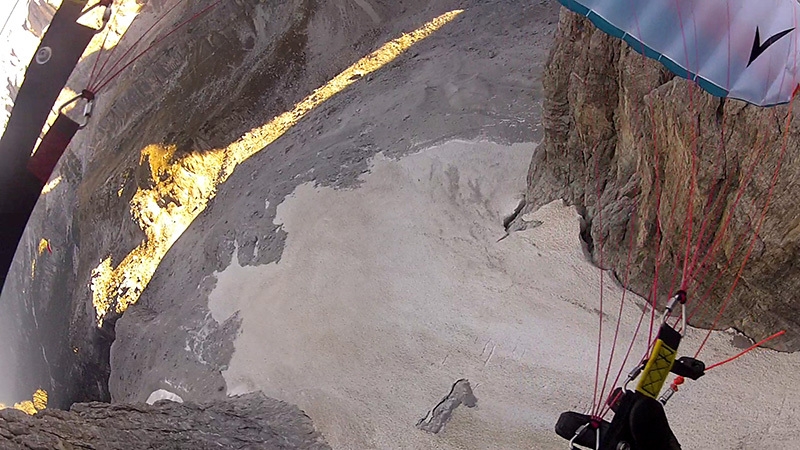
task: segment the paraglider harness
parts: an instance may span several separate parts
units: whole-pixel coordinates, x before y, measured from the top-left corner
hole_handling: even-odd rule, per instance
[[[686,378],[696,380],[705,374],[705,363],[691,357],[675,358],[683,335],[665,321],[680,302],[682,313],[682,330],[686,331],[686,292],[678,291],[669,301],[664,312],[658,334],[648,357],[629,373],[623,387],[614,389],[606,403],[615,414],[610,423],[601,417],[570,411],[561,414],[555,428],[557,434],[568,440],[570,450],[577,449],[576,445],[596,450],[679,450],[680,445],[670,428],[663,407]],[[659,397],[660,392],[670,372],[678,375],[670,387]],[[627,385],[637,377],[641,377],[634,391],[627,389]]]
[[[26,166],[28,170],[40,183],[39,188],[43,187],[48,181],[59,160],[78,131],[86,127],[92,115],[96,92],[87,88],[60,106],[57,117],[43,137],[36,151],[29,159]],[[80,44],[84,50],[93,36],[106,28],[110,21],[113,9],[113,0],[98,0],[95,4],[82,11],[80,17],[86,16],[89,12],[99,8],[104,8],[100,27],[96,29],[76,24],[86,35],[85,45]],[[54,57],[52,48],[48,46],[42,46],[34,57],[34,61],[41,65],[47,64]],[[67,114],[67,107],[82,100],[85,101],[82,118],[80,122],[71,119]]]

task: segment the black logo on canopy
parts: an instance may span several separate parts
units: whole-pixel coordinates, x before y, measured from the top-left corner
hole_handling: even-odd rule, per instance
[[[757,58],[769,47],[773,44],[792,31],[795,28],[791,28],[780,32],[770,37],[761,43],[759,30],[757,26],[753,45],[752,49],[747,66],[748,66]]]

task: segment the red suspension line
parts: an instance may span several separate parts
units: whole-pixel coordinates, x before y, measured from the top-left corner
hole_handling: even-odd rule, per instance
[[[696,358],[708,340],[713,330],[717,325],[729,303],[732,296],[733,291],[741,278],[745,266],[751,255],[761,228],[765,220],[769,205],[776,186],[778,177],[788,146],[788,138],[792,117],[792,107],[796,96],[793,96],[789,103],[783,134],[783,141],[781,151],[771,181],[770,186],[764,206],[761,213],[752,239],[732,285],[723,303],[715,320],[695,354]]]
[[[108,70],[108,72],[104,72],[105,67],[116,49],[117,49],[119,45],[115,46],[112,50],[112,53],[102,66],[100,72],[105,74],[99,77],[101,80],[96,80],[98,85],[104,81],[100,81],[116,68],[138,45],[145,37],[149,35],[154,28],[168,15],[178,6],[187,0],[178,0],[164,13],[142,34],[138,38]]]
[[[747,353],[761,346],[767,342],[772,340],[785,334],[786,330],[782,330],[756,343],[739,353],[720,362],[711,365],[705,369],[706,372],[712,369],[720,366],[737,359]]]
[[[175,27],[169,32],[152,43],[144,50],[137,55],[130,61],[107,78],[96,88],[95,92],[100,91],[132,64],[158,44],[176,32],[184,26],[196,20],[200,17],[208,12],[212,9],[220,4],[223,0],[217,0],[217,1],[203,9]]]
[[[757,136],[756,141],[756,154],[747,170],[737,191],[736,197],[724,222],[722,229],[713,242],[711,248],[704,258],[699,267],[700,276],[694,277],[697,280],[702,279],[710,268],[713,260],[712,258],[724,238],[726,233],[730,230],[730,224],[734,213],[739,203],[743,196],[744,191],[751,181],[754,175],[756,166],[761,162],[761,156],[766,147],[766,137]],[[719,272],[712,283],[702,296],[699,302],[694,305],[692,312],[688,315],[687,320],[691,320],[700,309],[706,300],[710,297],[712,289],[728,269],[739,252],[746,244],[746,240],[742,239],[738,243],[727,259],[725,267]]]
[[[602,387],[599,398],[600,403],[598,407],[602,414],[604,404],[605,392],[616,348],[627,289],[625,287],[622,292],[615,330],[610,353]],[[628,286],[631,262],[635,241],[635,221],[637,209],[637,202],[634,202],[632,214],[628,224],[629,247],[625,269],[624,286]],[[620,367],[624,367],[625,363],[627,362],[628,352],[625,357]],[[619,377],[619,373],[611,386],[615,386]],[[631,341],[632,344],[636,338],[635,333]]]
[[[598,239],[599,246],[595,246],[598,250],[600,271],[599,321],[598,336],[597,346],[595,375],[591,415],[595,416],[599,413],[597,396],[598,392],[600,363],[602,347],[603,313],[603,308],[604,300],[603,296],[604,290],[604,276],[602,217],[602,200],[599,173],[599,160],[598,151],[599,143],[594,145],[593,154],[595,165],[594,173],[596,182],[596,192],[598,223],[598,228],[600,228]],[[591,225],[588,233],[591,235]]]

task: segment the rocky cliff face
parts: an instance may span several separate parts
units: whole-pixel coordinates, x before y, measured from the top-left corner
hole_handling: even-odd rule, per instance
[[[162,401],[152,405],[90,403],[76,404],[68,411],[47,409],[33,416],[13,409],[0,410],[0,447],[7,450],[93,448],[112,449],[144,449],[161,448],[194,450],[215,448],[238,449],[308,449],[321,450],[330,448],[315,430],[309,418],[298,409],[279,401],[269,399],[259,394],[249,394],[224,400],[197,404]]]
[[[800,350],[800,316],[794,295],[800,287],[800,277],[795,262],[800,242],[799,187],[794,176],[800,156],[800,136],[797,119],[786,125],[789,106],[762,108],[736,101],[721,101],[628,48],[626,44],[596,29],[589,21],[563,9],[543,82],[546,95],[543,114],[545,137],[530,166],[526,212],[559,198],[583,208],[586,225],[584,234],[595,262],[613,270],[619,280],[638,293],[648,298],[659,259],[658,298],[662,303],[672,286],[678,286],[686,258],[687,236],[692,234],[687,267],[696,267],[688,286],[690,301],[697,305],[708,292],[708,298],[689,322],[702,327],[712,326],[726,298],[728,305],[716,327],[734,327],[757,339],[784,328],[788,335],[771,345],[784,350]],[[763,224],[761,217],[784,148],[786,152]],[[748,251],[751,255],[737,282],[737,275]]]
[[[225,1],[160,42],[99,93],[91,125],[77,134],[55,172],[53,188],[40,198],[21,243],[0,303],[0,340],[15,344],[0,347],[0,360],[13,362],[0,367],[0,380],[17,380],[11,404],[40,388],[47,389],[51,406],[65,408],[74,401],[111,400],[110,383],[120,401],[147,396],[150,391],[168,386],[138,386],[139,379],[200,378],[193,386],[202,398],[226,396],[221,372],[228,363],[239,318],[221,324],[214,321],[207,307],[214,272],[228,266],[238,245],[239,262],[245,266],[279,261],[286,233],[273,223],[277,205],[300,183],[313,180],[324,185],[351,186],[366,169],[368,158],[379,152],[404,154],[454,135],[530,143],[537,134],[538,112],[521,93],[538,91],[539,68],[512,46],[464,39],[473,30],[490,26],[501,39],[550,39],[550,30],[533,22],[547,13],[547,24],[556,9],[545,1],[523,7],[509,0],[489,4],[448,0],[363,1],[359,0],[266,2]],[[461,8],[472,9],[442,41],[431,40],[426,54],[413,50],[382,70],[384,78],[371,76],[312,113],[294,129],[291,138],[280,139],[228,182],[227,193],[217,197],[187,232],[193,245],[183,253],[170,250],[136,306],[117,323],[120,314],[112,312],[98,328],[92,300],[93,272],[104,260],[115,266],[146,238],[138,218],[131,212],[134,196],[161,183],[159,170],[169,166],[192,180],[206,176],[199,161],[284,112],[354,62],[389,41],[443,13]],[[175,2],[130,0],[114,4],[142,7],[111,59],[109,66],[154,24],[132,56],[215,2]],[[418,88],[410,98],[407,89],[398,88],[389,107],[365,121],[355,121],[365,99],[385,97],[389,86],[403,86]],[[93,51],[80,63],[67,86],[75,92],[84,88],[99,55],[101,64],[111,53]],[[159,198],[158,210],[185,210],[196,186],[190,182]],[[438,63],[464,74],[456,79],[419,80],[415,71]],[[213,219],[216,205],[235,204],[250,211],[242,216]],[[172,257],[187,260],[196,270],[175,273]],[[492,81],[483,76],[487,65],[503,75]],[[453,50],[469,52],[470,58],[446,59]],[[43,238],[49,241],[53,253],[38,251]],[[163,153],[143,151],[154,145],[172,149]],[[546,45],[531,45],[533,54],[545,54]],[[122,336],[111,356],[108,350],[116,336]],[[119,372],[109,383],[112,364]]]

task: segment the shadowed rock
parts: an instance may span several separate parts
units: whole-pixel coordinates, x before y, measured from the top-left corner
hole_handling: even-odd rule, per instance
[[[314,427],[309,417],[296,407],[267,397],[259,392],[206,403],[176,403],[162,400],[154,405],[90,403],[74,404],[70,411],[47,409],[33,416],[11,409],[0,411],[0,448],[7,450],[52,449],[155,449],[159,448],[196,450],[207,449],[330,449]]]
[[[450,391],[434,408],[430,410],[426,416],[417,422],[416,427],[424,431],[432,433],[439,433],[444,427],[451,417],[455,409],[462,404],[470,408],[477,406],[477,399],[474,395],[468,380],[464,379],[459,379],[453,385]]]

